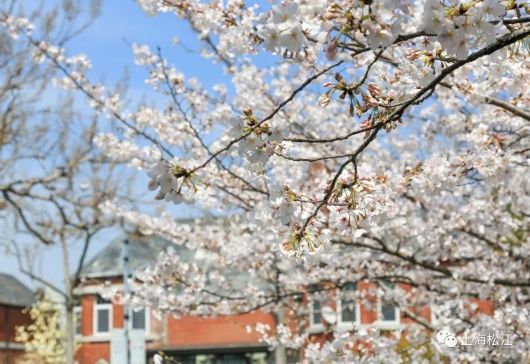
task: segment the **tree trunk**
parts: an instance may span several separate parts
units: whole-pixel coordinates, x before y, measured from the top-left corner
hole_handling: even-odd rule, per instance
[[[63,271],[65,282],[66,295],[65,300],[65,331],[66,329],[65,338],[65,364],[74,364],[75,345],[74,320],[74,313],[73,315],[74,306],[73,285],[76,283],[71,280],[69,265],[69,254],[67,242],[65,241],[64,237],[61,237],[61,244],[63,260]]]
[[[74,321],[73,306],[71,301],[66,303],[65,328],[66,332],[65,343],[65,353],[66,359],[65,364],[74,364],[75,344]]]

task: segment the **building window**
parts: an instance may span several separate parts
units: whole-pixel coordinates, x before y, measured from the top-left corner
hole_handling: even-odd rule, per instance
[[[339,318],[339,323],[353,323],[357,322],[357,306],[355,298],[353,296],[357,288],[356,283],[348,283],[343,286],[339,291],[337,303],[337,308],[340,313]]]
[[[144,308],[145,309],[137,310],[132,309],[130,317],[131,317],[130,323],[132,329],[137,329],[142,330],[149,331],[149,311]]]
[[[270,362],[270,355],[266,352],[256,352],[252,353],[238,352],[233,353],[224,353],[202,354],[193,354],[173,356],[172,357],[171,363],[194,364],[217,364],[221,363],[226,364],[266,364]],[[288,361],[288,363],[293,363],[297,361]]]
[[[390,303],[382,303],[381,312],[382,321],[397,321],[398,316],[397,311],[397,307],[394,305]]]
[[[380,321],[385,322],[399,323],[399,315],[400,317],[399,308],[390,300],[385,298],[383,293],[383,295],[380,299]],[[390,282],[383,282],[383,283],[387,289],[394,289],[395,285]]]
[[[322,325],[321,301],[315,298],[312,298],[310,302],[310,325],[313,326]]]
[[[82,335],[81,327],[82,321],[82,307],[76,306],[78,307],[74,307],[73,313],[74,325],[74,334],[78,336]]]
[[[94,307],[94,326],[95,334],[106,334],[111,332],[112,326],[112,303],[109,301],[97,296],[96,303]]]

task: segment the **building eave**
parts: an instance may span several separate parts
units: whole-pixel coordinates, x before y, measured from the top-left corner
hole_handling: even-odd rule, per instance
[[[147,352],[153,354],[162,351],[168,354],[181,354],[179,355],[193,354],[199,352],[202,354],[215,353],[230,353],[251,352],[269,351],[269,347],[267,344],[258,342],[253,343],[245,342],[241,342],[239,343],[234,343],[203,345],[194,345],[178,346],[170,345],[147,349]]]

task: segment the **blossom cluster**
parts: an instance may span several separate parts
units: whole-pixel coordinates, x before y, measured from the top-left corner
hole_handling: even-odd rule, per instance
[[[34,25],[27,18],[23,17],[17,17],[1,14],[0,23],[6,30],[8,35],[13,39],[16,40],[18,39],[21,33],[27,34],[31,34],[32,30],[34,29]]]
[[[284,134],[279,121],[274,120],[270,123],[260,123],[249,108],[243,111],[243,119],[236,117],[230,118],[230,123],[232,127],[229,134],[235,138],[244,137],[237,147],[239,155],[246,160],[252,169],[257,172],[263,172],[270,157],[276,151],[281,150],[282,134]]]
[[[161,160],[153,165],[149,173],[151,177],[149,184],[149,190],[155,190],[159,188],[158,193],[155,198],[159,200],[171,201],[178,204],[183,202],[189,204],[193,203],[194,199],[194,193],[197,187],[196,186],[197,181],[193,177],[185,168],[177,164],[173,164],[164,160]]]
[[[292,53],[296,53],[308,41],[303,31],[299,4],[296,2],[286,2],[272,7],[271,13],[265,13],[259,20],[262,24],[260,27],[258,34],[262,37],[264,41],[263,45],[265,49],[272,52],[276,52],[283,48]]]

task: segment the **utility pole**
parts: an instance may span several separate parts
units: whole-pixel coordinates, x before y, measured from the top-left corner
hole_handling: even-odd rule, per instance
[[[129,323],[129,308],[126,302],[130,292],[129,281],[130,277],[129,266],[129,241],[127,236],[123,242],[122,250],[123,268],[123,294],[124,298],[123,307],[123,331],[125,338],[125,347],[126,351],[125,356],[125,362],[128,364],[130,363],[130,352]]]

